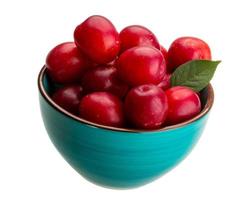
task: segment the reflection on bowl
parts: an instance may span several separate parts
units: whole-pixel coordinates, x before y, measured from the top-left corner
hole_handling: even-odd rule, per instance
[[[97,184],[108,187],[123,188],[131,188],[140,186],[150,182],[167,172],[174,167],[187,156],[190,151],[197,142],[203,130],[208,118],[208,114],[213,104],[213,90],[211,84],[200,93],[203,108],[201,113],[192,119],[182,123],[152,131],[109,127],[93,123],[80,118],[69,113],[54,103],[49,96],[54,87],[50,82],[47,76],[45,67],[43,67],[39,75],[38,80],[40,107],[45,127],[51,140],[57,149],[69,164],[78,172],[87,179]]]

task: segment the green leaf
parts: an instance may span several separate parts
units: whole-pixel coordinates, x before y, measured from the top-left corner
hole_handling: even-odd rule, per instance
[[[171,77],[171,86],[185,86],[189,87],[195,91],[199,92],[200,91],[208,85],[213,76],[218,65],[221,61],[198,60],[197,60],[192,60],[179,66],[173,73]]]

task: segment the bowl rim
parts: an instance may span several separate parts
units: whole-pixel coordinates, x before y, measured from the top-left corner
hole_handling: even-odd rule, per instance
[[[108,130],[115,131],[131,133],[145,133],[156,132],[160,132],[168,130],[171,130],[183,127],[194,122],[198,120],[204,116],[209,112],[213,105],[214,101],[214,92],[211,84],[209,83],[207,87],[208,91],[207,96],[207,101],[200,113],[194,117],[186,121],[174,125],[166,126],[161,128],[150,130],[152,129],[145,129],[121,128],[108,126],[95,123],[84,119],[72,114],[61,107],[55,103],[52,99],[47,93],[43,85],[43,79],[46,73],[47,69],[45,65],[44,65],[40,71],[38,77],[38,88],[40,93],[49,104],[55,109],[66,116],[74,120],[84,124],[86,125],[93,126],[96,128],[100,128]]]

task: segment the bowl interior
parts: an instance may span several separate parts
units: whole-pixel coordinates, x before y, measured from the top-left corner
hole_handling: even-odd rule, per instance
[[[74,119],[83,123],[98,127],[107,129],[111,130],[127,132],[151,132],[152,130],[135,129],[125,128],[119,128],[106,126],[94,123],[83,119],[79,117],[68,112],[53,102],[53,101],[50,97],[53,92],[62,87],[63,86],[59,84],[55,84],[50,78],[47,73],[46,67],[44,66],[41,71],[39,75],[38,82],[39,89],[41,93],[48,102],[55,108],[59,111],[68,116]],[[201,100],[202,110],[198,115],[191,119],[181,123],[174,125],[164,127],[153,131],[157,131],[168,130],[178,128],[188,124],[197,120],[204,116],[211,108],[213,104],[214,96],[213,89],[210,83],[207,87],[202,90],[199,94]]]

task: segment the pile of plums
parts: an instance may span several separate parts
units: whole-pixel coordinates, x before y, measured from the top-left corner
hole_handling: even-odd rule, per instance
[[[181,86],[171,87],[170,81],[171,73],[179,66],[188,61],[198,59],[202,59],[211,60],[211,54],[209,46],[203,41],[197,38],[191,37],[182,37],[175,40],[167,51],[164,47],[160,45],[156,37],[150,30],[143,26],[137,25],[128,26],[119,33],[111,22],[106,17],[94,15],[88,18],[82,23],[75,28],[74,35],[74,42],[67,42],[60,44],[52,49],[49,53],[46,60],[47,72],[53,83],[63,86],[52,94],[53,101],[67,111],[84,119],[102,125],[127,128],[154,129],[183,122],[197,115],[201,110],[201,103],[198,94],[190,88]]]

